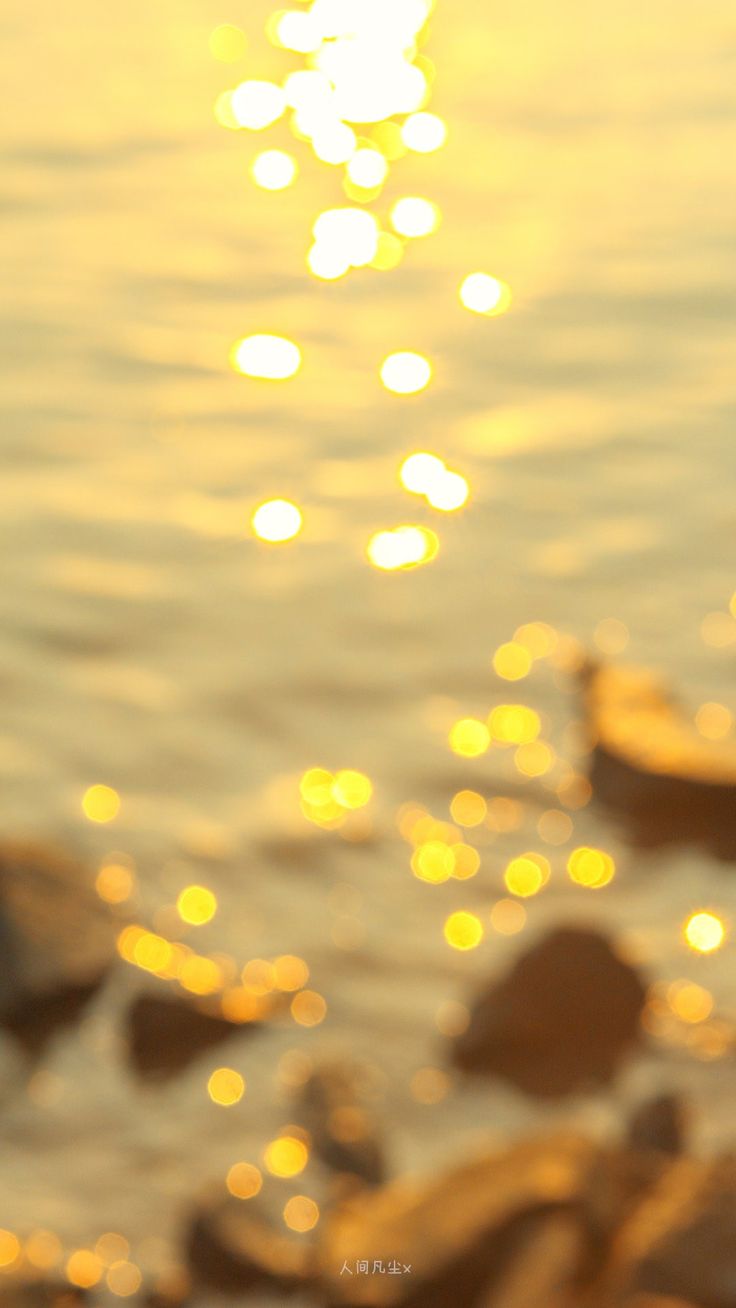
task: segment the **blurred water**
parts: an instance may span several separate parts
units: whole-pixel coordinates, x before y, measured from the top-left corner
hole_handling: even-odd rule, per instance
[[[269,6],[258,1],[226,13],[210,0],[105,7],[75,0],[64,8],[7,0],[3,215],[1,574],[3,717],[0,751],[2,831],[59,839],[95,859],[117,847],[137,859],[146,920],[195,877],[216,889],[222,910],[196,943],[243,958],[289,951],[305,957],[330,1012],[316,1031],[279,1028],[232,1046],[226,1056],[249,1080],[243,1104],[225,1113],[206,1100],[207,1058],[166,1089],[145,1094],[130,1082],[118,1043],[119,1015],[138,977],[123,975],[95,1005],[79,1038],[54,1045],[35,1093],[4,1106],[0,1222],[17,1230],[49,1225],[71,1244],[110,1230],[171,1236],[186,1198],[238,1158],[256,1158],[269,1135],[292,1116],[277,1076],[279,1056],[292,1047],[362,1056],[382,1069],[381,1101],[397,1166],[423,1167],[469,1149],[479,1130],[507,1135],[555,1115],[606,1125],[644,1087],[674,1082],[691,1088],[702,1106],[701,1145],[725,1143],[735,1072],[680,1056],[642,1061],[613,1096],[542,1111],[501,1087],[455,1088],[439,1106],[418,1108],[408,1089],[414,1071],[441,1058],[435,1010],[515,953],[520,943],[492,935],[467,957],[447,950],[441,924],[454,907],[487,911],[501,892],[505,859],[536,842],[537,800],[529,801],[523,828],[488,845],[475,880],[430,888],[412,879],[394,818],[399,803],[420,799],[441,817],[460,785],[501,793],[512,777],[505,761],[462,762],[447,754],[446,722],[509,696],[488,669],[491,651],[523,621],[542,619],[590,644],[597,622],[612,615],[629,626],[631,658],[663,668],[694,708],[706,698],[733,704],[733,652],[705,645],[699,624],[733,592],[736,256],[736,18],[726,1],[615,6],[438,4],[429,51],[439,70],[432,106],[451,127],[446,149],[400,162],[379,207],[401,194],[430,195],[444,212],[439,234],[412,247],[400,269],[318,285],[303,268],[313,217],[341,200],[338,171],[303,158],[299,184],[277,196],[255,190],[246,168],[263,143],[286,144],[287,128],[233,135],[213,123],[212,102],[233,76],[207,54],[207,34],[218,21],[242,21],[252,42],[237,76],[280,76],[292,64],[261,37]],[[528,935],[558,917],[589,917],[619,930],[657,978],[689,975],[714,990],[720,1012],[736,1006],[726,955],[700,961],[683,954],[677,930],[690,908],[708,903],[736,915],[730,875],[692,851],[643,861],[588,811],[576,817],[576,841],[604,843],[618,854],[619,877],[599,898],[569,885],[559,853],[551,886],[529,909]],[[416,448],[436,449],[471,480],[471,506],[440,526],[441,554],[429,568],[387,577],[364,563],[369,533],[418,515],[395,479],[399,460]],[[302,849],[311,830],[284,800],[285,782],[313,764],[362,768],[375,782],[375,842],[353,848],[331,834]],[[280,331],[301,343],[305,367],[291,384],[270,388],[233,375],[226,363],[232,341],[253,331]],[[305,533],[281,552],[258,546],[246,530],[253,505],[269,495],[291,495],[306,511]],[[434,360],[437,382],[423,395],[402,401],[380,389],[376,369],[392,349],[418,349]],[[513,312],[483,321],[458,306],[458,281],[483,267],[512,284]],[[520,694],[542,711],[561,754],[574,704],[544,670]],[[124,802],[114,829],[88,827],[79,795],[96,780],[116,786]],[[345,903],[358,921],[355,948],[340,948],[331,933]]]

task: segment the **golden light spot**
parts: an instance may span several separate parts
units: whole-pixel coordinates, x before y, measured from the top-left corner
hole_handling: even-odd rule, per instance
[[[268,31],[274,42],[284,48],[298,53],[309,54],[318,50],[322,42],[322,34],[320,25],[313,13],[298,11],[276,12],[274,24],[270,25]]]
[[[301,362],[301,353],[298,346],[287,338],[270,334],[255,334],[235,342],[230,354],[230,360],[234,369],[240,373],[250,377],[268,380],[283,380],[293,377],[299,369]]]
[[[263,1180],[261,1173],[257,1167],[252,1164],[244,1162],[235,1163],[229,1170],[226,1179],[226,1184],[229,1191],[234,1197],[245,1200],[256,1196],[262,1188]]]
[[[278,1137],[270,1142],[265,1148],[263,1158],[267,1170],[276,1176],[284,1178],[295,1176],[302,1172],[307,1163],[309,1155],[307,1147],[303,1140],[288,1135]]]
[[[347,124],[330,121],[318,127],[311,138],[312,149],[317,158],[324,162],[335,166],[346,163],[355,152],[357,143],[355,133]]]
[[[296,161],[293,156],[282,150],[273,149],[261,152],[253,161],[250,169],[251,175],[256,184],[262,188],[271,191],[281,191],[293,183],[297,175],[298,170]]]
[[[487,815],[487,804],[483,796],[472,790],[461,790],[454,795],[450,805],[450,811],[454,821],[464,827],[474,827],[483,823]]]
[[[567,862],[567,869],[571,879],[577,884],[593,889],[601,888],[610,883],[615,874],[615,863],[611,856],[603,850],[589,847],[579,847],[571,852]]]
[[[127,1260],[130,1252],[130,1246],[128,1240],[119,1233],[108,1232],[99,1237],[95,1245],[95,1253],[102,1263],[108,1266],[116,1262]]]
[[[82,799],[82,808],[85,815],[90,821],[102,824],[110,822],[118,815],[120,808],[120,797],[114,789],[106,785],[96,784],[89,787],[85,792]]]
[[[444,461],[438,456],[427,452],[417,452],[407,457],[400,466],[399,473],[399,478],[403,486],[412,493],[420,495],[427,495],[434,485],[441,481],[445,474],[446,468]]]
[[[467,502],[469,495],[469,486],[467,480],[459,473],[449,470],[445,470],[442,476],[430,486],[426,493],[426,497],[429,503],[433,508],[446,512],[452,512],[460,508]]]
[[[224,991],[221,997],[221,1009],[223,1017],[236,1024],[241,1024],[256,1021],[262,1014],[262,1007],[257,996],[243,986],[233,986]]]
[[[624,651],[629,641],[629,630],[623,622],[615,618],[606,618],[599,622],[595,628],[593,635],[594,642],[599,650],[609,656],[613,656]]]
[[[329,251],[332,258],[342,260],[350,267],[360,267],[368,265],[376,254],[378,246],[379,228],[376,218],[366,210],[353,207],[344,207],[324,211],[315,220],[312,230],[317,246]]]
[[[463,718],[454,723],[449,733],[448,742],[452,751],[463,757],[477,757],[486,752],[490,745],[491,739],[489,730],[485,723],[475,718]]]
[[[499,933],[505,935],[511,935],[516,934],[523,930],[527,919],[526,909],[518,901],[504,898],[496,902],[491,910],[490,917],[491,926]]]
[[[504,879],[507,889],[510,893],[523,898],[532,897],[540,891],[548,878],[549,871],[546,876],[538,855],[534,857],[526,855],[516,857],[509,862],[504,874]]]
[[[527,676],[532,666],[532,657],[525,646],[515,640],[503,644],[495,651],[492,661],[493,668],[497,675],[503,679],[512,681],[519,680]]]
[[[44,1270],[50,1269],[58,1264],[61,1260],[63,1251],[61,1242],[58,1236],[49,1230],[36,1229],[28,1237],[24,1246],[24,1254],[26,1259],[32,1266]],[[2,1237],[4,1233],[0,1232],[0,1265],[2,1265],[1,1257]]]
[[[339,804],[348,809],[357,809],[363,807],[370,801],[373,791],[372,783],[367,776],[355,770],[347,769],[337,772],[332,788],[332,796]]]
[[[395,203],[390,212],[390,221],[395,230],[401,235],[408,238],[418,238],[428,236],[436,230],[440,221],[440,212],[437,206],[429,200],[419,197],[404,197]]]
[[[408,116],[401,128],[401,138],[408,149],[420,153],[432,153],[443,146],[447,138],[447,129],[443,120],[435,114],[427,112],[418,112]]]
[[[235,62],[244,56],[247,43],[245,33],[238,27],[232,24],[221,24],[212,31],[209,38],[209,48],[213,57],[222,62]]]
[[[292,1016],[298,1024],[308,1027],[320,1024],[325,1018],[327,1011],[327,1005],[322,995],[312,990],[303,990],[295,994],[291,1002],[290,1009]]]
[[[404,242],[394,234],[386,232],[379,232],[376,253],[370,263],[371,267],[380,271],[388,271],[398,266],[404,256]]]
[[[274,961],[273,968],[275,985],[280,990],[286,992],[294,992],[305,986],[309,978],[309,969],[305,961],[298,956],[288,955],[281,955]]]
[[[450,1079],[446,1073],[439,1068],[431,1067],[425,1067],[418,1070],[412,1077],[410,1084],[411,1096],[419,1103],[429,1106],[439,1103],[446,1097],[450,1087]]]
[[[401,127],[396,123],[390,120],[376,123],[371,129],[371,138],[390,162],[394,162],[407,154],[408,148],[404,142]]]
[[[161,936],[151,932],[143,932],[133,946],[133,961],[136,965],[144,970],[157,974],[167,969],[172,957],[172,946],[170,942]]]
[[[317,242],[309,250],[307,256],[307,266],[314,276],[327,281],[333,281],[345,275],[352,265],[349,258],[340,248],[334,247],[326,242]]]
[[[714,648],[725,648],[736,642],[736,625],[733,614],[720,611],[716,611],[707,614],[700,625],[701,636],[704,642]]]
[[[244,986],[253,994],[257,996],[263,996],[272,992],[277,987],[275,965],[265,959],[255,958],[246,963],[242,970],[242,981]]]
[[[521,774],[528,777],[537,777],[543,775],[549,771],[555,760],[554,752],[549,745],[541,741],[534,741],[520,746],[516,749],[514,756],[515,765]]]
[[[540,836],[546,843],[554,845],[562,845],[571,837],[573,830],[573,823],[569,815],[560,810],[550,809],[541,814],[537,824],[537,830]]]
[[[592,796],[592,786],[585,776],[572,772],[562,778],[557,788],[558,799],[568,808],[575,810],[585,807],[589,802]]]
[[[370,562],[378,569],[392,571],[412,568],[431,561],[436,555],[439,549],[439,540],[435,533],[424,527],[407,525],[375,533],[369,540],[366,552]]]
[[[99,1282],[104,1269],[101,1261],[94,1252],[88,1249],[78,1249],[69,1258],[66,1265],[66,1276],[71,1283],[81,1288],[90,1288]]]
[[[240,1101],[246,1089],[244,1078],[235,1070],[227,1067],[222,1067],[215,1070],[208,1079],[207,1087],[209,1096],[214,1103],[223,1106],[230,1106]]]
[[[683,928],[684,939],[690,948],[699,953],[711,953],[721,947],[726,937],[726,929],[723,920],[714,913],[703,910],[692,914],[686,921]]]
[[[558,633],[547,623],[537,621],[521,625],[514,633],[514,641],[526,648],[532,659],[538,659],[546,657],[553,653],[559,642]]]
[[[137,1293],[142,1283],[142,1275],[140,1269],[135,1263],[125,1260],[121,1260],[112,1264],[107,1273],[106,1280],[109,1290],[118,1297],[128,1297]]]
[[[274,499],[262,503],[254,512],[251,521],[254,532],[261,539],[275,544],[293,539],[301,530],[303,523],[302,513],[294,503],[283,499]]]
[[[439,1005],[435,1017],[436,1026],[440,1033],[449,1038],[462,1034],[468,1028],[470,1021],[470,1012],[466,1005],[454,1000],[446,1000]]]
[[[213,892],[203,886],[194,884],[187,887],[181,891],[177,899],[177,910],[183,921],[191,925],[203,925],[210,921],[214,916],[217,909],[217,899]]]
[[[332,772],[322,768],[316,767],[307,770],[303,775],[299,783],[300,793],[302,797],[306,802],[317,806],[329,803],[332,798],[332,790],[334,779]]]
[[[318,1205],[313,1199],[303,1195],[297,1195],[289,1199],[285,1205],[283,1211],[284,1222],[289,1229],[299,1233],[304,1233],[314,1228],[319,1221],[320,1213]]]
[[[492,738],[502,745],[513,744],[520,745],[535,741],[541,730],[541,722],[538,714],[532,709],[524,705],[516,704],[503,704],[495,707],[489,715],[488,724]]]
[[[501,833],[518,829],[523,819],[523,807],[518,801],[502,796],[497,796],[490,800],[488,806],[487,825],[491,830]]]
[[[695,724],[699,733],[708,740],[721,740],[730,734],[733,724],[733,716],[725,705],[715,702],[708,702],[701,705],[695,714]]]
[[[447,919],[444,926],[444,935],[448,944],[460,951],[470,950],[478,946],[484,937],[484,928],[479,918],[473,913],[462,910],[452,913]]]
[[[196,955],[191,955],[184,958],[178,973],[178,980],[182,987],[192,993],[199,995],[213,994],[223,986],[223,975],[220,967],[211,959]]]
[[[467,275],[460,286],[459,296],[462,303],[470,311],[487,316],[498,316],[509,308],[512,297],[510,287],[504,282],[486,273],[478,272]]]
[[[0,1228],[0,1268],[7,1268],[12,1266],[19,1257],[21,1249],[20,1242],[14,1233],[4,1228]]]
[[[671,1008],[680,1019],[689,1024],[695,1024],[705,1021],[712,1013],[714,1006],[713,996],[708,990],[695,983],[682,980],[674,983],[668,988],[667,998]]]
[[[97,893],[103,901],[112,904],[119,904],[128,899],[132,893],[134,886],[134,877],[131,868],[118,862],[108,862],[101,866],[96,877],[95,886]]]
[[[430,840],[417,846],[412,855],[411,862],[412,871],[417,878],[433,884],[438,884],[447,880],[454,875],[456,861],[454,851],[446,844],[439,840]]]
[[[252,130],[263,130],[278,120],[283,114],[286,107],[286,99],[282,88],[268,81],[248,80],[237,86],[231,94],[231,107],[238,126]]]
[[[361,147],[353,155],[347,164],[346,172],[349,179],[355,186],[368,190],[379,188],[385,180],[388,174],[388,164],[386,159],[380,151],[369,147]]]
[[[394,353],[386,357],[380,369],[381,380],[388,391],[402,395],[415,394],[427,387],[432,375],[432,369],[428,360],[416,352],[404,351]]]
[[[457,880],[465,880],[474,877],[480,869],[480,853],[473,847],[462,842],[452,844],[451,851],[454,856],[454,865],[452,876]]]

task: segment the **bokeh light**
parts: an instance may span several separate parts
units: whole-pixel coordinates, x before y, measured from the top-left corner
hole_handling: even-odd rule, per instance
[[[444,122],[439,116],[425,111],[409,115],[402,126],[401,131],[402,140],[409,150],[423,154],[436,151],[444,144],[447,138],[447,128]]]
[[[21,1248],[20,1242],[15,1234],[11,1231],[4,1228],[0,1228],[0,1269],[6,1269],[12,1267],[15,1262],[20,1258]]]
[[[567,863],[567,870],[572,881],[579,885],[593,889],[598,889],[608,885],[615,875],[615,864],[613,858],[603,850],[584,846],[571,851]]]
[[[484,934],[484,930],[481,920],[473,913],[463,910],[452,913],[447,919],[444,926],[444,935],[447,942],[451,947],[459,951],[466,951],[476,948],[482,941]]]
[[[437,554],[439,547],[439,541],[435,533],[424,527],[405,525],[373,534],[367,545],[367,555],[370,562],[379,570],[392,571],[409,569],[431,561]]]
[[[293,539],[301,530],[303,523],[302,512],[293,502],[283,499],[274,499],[262,503],[254,512],[251,521],[254,532],[260,539],[274,543],[284,542]]]
[[[422,197],[404,197],[395,202],[390,211],[390,221],[396,232],[407,238],[419,238],[428,236],[436,230],[440,221],[440,211],[432,201]]]
[[[360,188],[371,190],[382,185],[388,174],[388,164],[386,159],[380,151],[370,147],[361,147],[355,152],[347,163],[346,174],[350,181]]]
[[[135,880],[132,869],[126,864],[114,860],[103,862],[98,871],[95,882],[96,891],[101,899],[110,904],[120,904],[129,899],[134,890]]]
[[[260,152],[252,162],[250,171],[253,179],[260,188],[272,191],[280,191],[292,184],[296,178],[298,170],[296,161],[292,155],[282,150],[274,149]]]
[[[381,379],[386,389],[401,395],[417,394],[427,386],[432,376],[432,367],[428,360],[420,354],[408,350],[391,354],[385,358],[380,370]]]
[[[493,668],[497,675],[503,679],[513,681],[522,679],[528,675],[532,665],[532,657],[527,647],[516,640],[505,643],[498,647],[493,656],[492,663]]]
[[[537,894],[549,880],[551,869],[548,861],[541,855],[534,853],[526,853],[511,860],[508,864],[504,873],[504,879],[507,890],[520,898],[528,898]]]
[[[70,1283],[82,1289],[90,1288],[98,1283],[104,1273],[104,1265],[97,1255],[90,1249],[78,1249],[71,1254],[66,1263],[66,1276]]]
[[[297,1195],[289,1199],[285,1205],[283,1211],[284,1222],[289,1229],[299,1233],[305,1233],[311,1230],[317,1225],[320,1215],[319,1205],[312,1198],[302,1195]]]
[[[203,925],[212,919],[217,909],[217,899],[212,891],[201,885],[193,884],[183,889],[177,899],[177,911],[184,922],[191,925]]]
[[[286,1178],[294,1176],[302,1172],[307,1163],[309,1156],[308,1148],[303,1140],[289,1135],[283,1135],[271,1141],[265,1148],[263,1158],[265,1166],[270,1173],[281,1178]]]
[[[701,910],[690,915],[683,926],[683,933],[686,944],[695,952],[705,954],[714,952],[723,945],[726,935],[726,929],[723,920],[713,912],[705,910]]]
[[[478,719],[468,717],[459,720],[454,723],[449,733],[448,742],[452,751],[463,757],[476,757],[486,752],[491,742],[490,732],[486,724]]]
[[[85,815],[90,821],[100,824],[105,824],[115,819],[119,813],[121,801],[117,791],[108,785],[96,784],[89,787],[85,792],[82,798],[82,809]]]
[[[323,995],[311,990],[303,990],[294,995],[289,1009],[295,1021],[300,1025],[307,1027],[319,1025],[325,1019],[327,1012],[327,1005]]]
[[[427,502],[434,508],[446,512],[453,512],[465,505],[469,496],[469,484],[461,474],[446,469],[441,477],[432,483],[426,493]]]
[[[232,365],[237,372],[250,377],[269,380],[284,380],[293,377],[301,366],[301,353],[298,346],[289,340],[280,336],[268,334],[254,334],[236,342],[231,351],[230,357]]]
[[[450,810],[453,820],[463,827],[474,827],[483,823],[487,815],[487,803],[483,796],[472,790],[465,789],[458,792],[454,795],[450,805]]]
[[[234,1069],[227,1067],[220,1067],[211,1074],[207,1083],[207,1088],[210,1099],[216,1104],[222,1106],[231,1106],[237,1103],[242,1099],[246,1088],[244,1078]]]
[[[509,308],[512,299],[510,287],[499,279],[483,272],[477,272],[467,275],[461,284],[459,294],[462,304],[471,311],[486,316],[497,316],[503,313]]]
[[[495,903],[490,914],[490,923],[494,930],[503,935],[512,935],[517,934],[523,930],[527,920],[527,913],[523,905],[516,900],[502,898]]]
[[[261,1191],[263,1180],[260,1170],[253,1164],[246,1162],[239,1162],[232,1165],[227,1173],[226,1184],[229,1191],[234,1197],[245,1200],[254,1197]]]
[[[121,1260],[112,1264],[107,1272],[106,1281],[109,1290],[118,1297],[127,1298],[137,1293],[141,1286],[143,1277],[140,1268],[133,1262],[126,1260]]]
[[[218,26],[211,32],[208,43],[211,54],[217,60],[228,63],[236,62],[243,57],[247,46],[246,34],[236,25],[226,23]]]
[[[420,495],[426,495],[436,483],[442,480],[446,471],[445,463],[440,457],[431,453],[422,451],[408,456],[401,465],[399,472],[399,478],[404,487],[412,493]]]
[[[538,714],[528,706],[520,704],[502,704],[495,707],[489,715],[488,724],[492,739],[502,745],[518,745],[530,743],[536,740],[541,730],[541,722]]]
[[[706,702],[699,707],[695,716],[695,724],[698,731],[705,739],[713,741],[723,740],[730,735],[733,725],[733,715],[725,705],[717,702]]]
[[[281,87],[266,81],[250,80],[242,83],[232,91],[230,99],[231,110],[236,121],[240,127],[252,130],[262,130],[270,126],[282,116],[286,107],[286,97]]]

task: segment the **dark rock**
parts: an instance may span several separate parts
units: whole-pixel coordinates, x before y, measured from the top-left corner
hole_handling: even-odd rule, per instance
[[[186,1255],[193,1284],[210,1288],[225,1294],[243,1294],[255,1288],[269,1286],[287,1295],[305,1287],[314,1274],[314,1236],[311,1232],[304,1236],[292,1234],[282,1225],[278,1226],[274,1216],[255,1200],[242,1201],[228,1196],[204,1207],[195,1215],[186,1239]]]
[[[475,1308],[486,1294],[486,1303],[495,1304],[490,1296],[530,1240],[539,1234],[539,1218],[565,1212],[584,1221],[584,1199],[596,1153],[593,1144],[575,1135],[561,1135],[542,1140],[524,1142],[501,1155],[485,1156],[428,1182],[397,1181],[380,1190],[363,1191],[344,1202],[326,1219],[319,1246],[320,1275],[327,1304],[339,1308],[400,1305],[404,1308],[447,1308],[452,1305]],[[411,1268],[398,1274],[356,1274],[355,1267],[361,1261]],[[352,1276],[341,1271],[346,1265],[354,1270]]]
[[[591,665],[582,673],[587,720],[592,743],[590,779],[596,799],[618,816],[626,827],[631,840],[644,848],[686,842],[703,844],[722,860],[736,860],[736,747],[731,741],[713,742],[704,739],[665,692],[657,678],[644,669]]]
[[[379,1185],[385,1180],[386,1172],[384,1153],[375,1120],[367,1105],[359,1069],[342,1064],[331,1064],[315,1069],[300,1093],[300,1107],[304,1123],[309,1130],[315,1155],[335,1172],[358,1178],[368,1185]]]
[[[31,845],[7,844],[0,846],[0,942],[3,964],[0,974],[0,1022],[30,1054],[38,1054],[58,1026],[75,1021],[101,985],[113,961],[115,930],[113,921],[95,894],[85,869],[63,854]]]
[[[612,1291],[622,1297],[647,1294],[683,1299],[699,1308],[733,1308],[736,1303],[736,1160],[729,1158],[710,1163],[683,1158],[668,1166],[658,1183],[637,1207],[622,1229],[614,1245],[608,1281]]]
[[[664,1094],[642,1104],[631,1117],[628,1129],[628,1143],[631,1150],[644,1152],[652,1151],[667,1155],[676,1156],[684,1153],[687,1116],[682,1102],[676,1095]]]
[[[561,1096],[595,1083],[608,1083],[622,1059],[636,1042],[646,989],[635,970],[618,956],[606,938],[590,929],[558,928],[519,958],[507,976],[483,991],[475,1003],[467,1030],[454,1040],[453,1061],[466,1072],[500,1075],[532,1095]]]
[[[145,993],[139,995],[131,1002],[127,1015],[127,1035],[130,1061],[138,1075],[151,1080],[164,1080],[179,1073],[204,1052],[223,1043],[234,1035],[254,1032],[259,1026],[258,1022],[239,1023],[224,1018],[214,1002]]]

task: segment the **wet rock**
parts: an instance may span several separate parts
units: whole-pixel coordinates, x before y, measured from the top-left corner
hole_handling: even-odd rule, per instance
[[[664,1094],[642,1104],[631,1117],[628,1128],[628,1144],[632,1150],[644,1152],[651,1151],[667,1155],[676,1156],[685,1152],[685,1141],[687,1117],[683,1103],[676,1095]]]
[[[278,1218],[274,1206],[270,1209],[258,1199],[243,1201],[228,1196],[205,1205],[195,1216],[187,1233],[185,1250],[193,1286],[205,1286],[224,1294],[242,1294],[261,1287],[268,1287],[286,1296],[305,1288],[313,1277],[315,1264],[313,1232],[304,1235],[292,1234]],[[279,1200],[283,1204],[289,1194],[285,1191]]]
[[[502,1308],[490,1295],[511,1269],[529,1241],[539,1237],[539,1218],[564,1213],[584,1219],[584,1199],[596,1153],[594,1145],[576,1135],[558,1135],[547,1139],[525,1142],[500,1155],[485,1156],[428,1182],[400,1181],[378,1190],[361,1192],[344,1202],[325,1221],[319,1248],[320,1275],[326,1302],[333,1308],[400,1305],[404,1308],[447,1308],[450,1304],[473,1308],[482,1302]],[[370,1268],[398,1266],[402,1271],[364,1274],[356,1270],[366,1259]]]
[[[682,1158],[668,1167],[658,1183],[635,1210],[623,1227],[614,1245],[608,1282],[611,1292],[622,1297],[646,1294],[685,1300],[699,1308],[733,1308],[736,1303],[736,1159],[730,1158],[710,1163]]]
[[[196,1001],[176,996],[145,993],[137,996],[130,1004],[127,1015],[127,1039],[130,1062],[139,1076],[152,1080],[164,1080],[179,1073],[203,1053],[223,1043],[237,1034],[252,1033],[261,1025],[258,1021],[234,1022],[223,1016],[215,1001]]]
[[[0,947],[3,963],[0,973],[0,1023],[31,1054],[37,1054],[59,1026],[75,1021],[102,983],[114,959],[114,923],[94,892],[85,869],[64,854],[31,845],[7,844],[0,846]]]
[[[302,1088],[299,1099],[302,1120],[310,1133],[314,1154],[327,1166],[338,1174],[358,1178],[367,1185],[379,1185],[385,1180],[386,1172],[384,1153],[376,1122],[369,1108],[359,1068],[350,1067],[346,1064],[328,1064],[315,1070]]]
[[[646,987],[634,969],[619,957],[607,939],[595,931],[575,928],[557,928],[521,957],[505,977],[486,988],[475,1002],[467,1030],[455,1039],[452,1060],[466,1072],[500,1075],[528,1093],[540,1096],[560,1096],[612,1078],[622,1059],[636,1043]]]
[[[707,741],[669,697],[655,675],[638,668],[589,665],[583,674],[585,707],[592,744],[590,779],[596,799],[618,816],[628,830],[629,838],[644,848],[677,843],[701,843],[723,860],[736,860],[736,746],[730,741]]]

